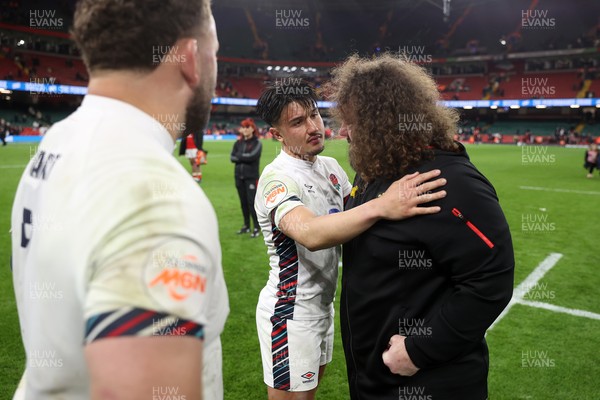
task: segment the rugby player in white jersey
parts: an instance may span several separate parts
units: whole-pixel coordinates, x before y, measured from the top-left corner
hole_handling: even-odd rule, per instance
[[[217,40],[214,22],[208,0],[79,0],[72,31],[90,75],[89,90],[79,110],[49,130],[21,179],[12,210],[12,259],[15,291],[27,365],[15,398],[37,400],[123,399],[128,400],[165,398],[218,399],[223,398],[220,334],[229,311],[227,293],[222,272],[216,215],[206,196],[172,155],[175,141],[184,131],[201,132],[206,123],[215,86]]]
[[[317,98],[313,89],[304,82],[284,81],[265,89],[258,102],[257,111],[271,127],[270,132],[281,144],[282,150],[272,163],[266,166],[259,180],[255,204],[260,225],[267,245],[271,268],[268,281],[259,296],[256,315],[258,333],[261,350],[264,381],[267,386],[269,400],[313,400],[326,366],[332,359],[333,341],[333,303],[337,282],[340,245],[363,232],[380,219],[404,219],[415,215],[439,212],[439,207],[417,207],[446,195],[444,191],[430,192],[446,183],[443,179],[428,181],[440,174],[439,170],[408,176],[396,182],[379,198],[347,212],[343,212],[345,200],[353,190],[346,174],[334,158],[317,155],[324,150],[324,125],[317,107]]]

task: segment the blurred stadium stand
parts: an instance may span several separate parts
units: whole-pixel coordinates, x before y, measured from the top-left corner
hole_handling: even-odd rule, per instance
[[[367,2],[288,0],[223,0],[212,5],[221,45],[219,53],[219,76],[216,91],[218,97],[257,98],[266,82],[291,76],[305,78],[319,88],[334,65],[352,53],[375,56],[382,51],[408,51],[408,58],[421,63],[432,72],[444,100],[550,99],[600,97],[600,2],[588,1],[579,6],[560,0],[453,0],[451,17],[445,22],[436,1],[414,0],[374,0]],[[76,0],[55,0],[51,6],[43,0],[0,0],[0,80],[50,83],[86,86],[88,77],[75,45],[69,40],[68,29]],[[472,121],[482,134],[522,135],[529,129],[531,134],[551,138],[561,128],[576,133],[577,138],[600,135],[598,113],[588,108],[574,109],[557,107],[544,110],[477,109],[461,111],[464,121]],[[54,122],[78,106],[81,96],[0,93],[0,118],[10,121],[24,133],[36,133],[40,127]],[[240,119],[254,112],[249,106],[213,106],[210,131],[226,132],[235,128]],[[31,9],[50,9],[65,22],[61,27],[45,30],[32,27],[30,16]],[[526,29],[521,15],[528,10],[542,12],[555,20],[555,29]],[[293,29],[279,26],[276,19],[281,11],[307,22]]]

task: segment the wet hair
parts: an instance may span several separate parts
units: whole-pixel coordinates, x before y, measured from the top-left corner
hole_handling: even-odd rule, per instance
[[[342,64],[332,71],[332,79],[326,87],[330,100],[336,103],[335,107],[329,111],[335,119],[348,125],[351,129],[350,164],[366,183],[376,178],[389,179],[397,179],[406,173],[409,168],[417,166],[424,160],[433,158],[433,148],[457,153],[460,149],[453,140],[458,120],[458,113],[440,103],[441,98],[435,82],[425,69],[400,57],[388,53],[376,58],[361,58],[356,55],[351,56]]]
[[[278,123],[281,118],[283,110],[290,104],[294,102],[299,104],[302,108],[308,111],[313,109],[316,105],[318,98],[314,89],[306,82],[302,80],[289,78],[288,80],[284,79],[268,86],[263,92],[258,100],[256,108],[258,115],[268,124],[272,126]]]
[[[243,127],[252,127],[253,131],[253,136],[258,136],[259,132],[257,127],[253,119],[251,118],[247,118],[242,121],[241,121],[240,125]]]
[[[156,54],[167,50],[180,39],[188,37],[199,38],[208,26],[211,13],[209,0],[79,0],[77,4],[71,34],[82,54],[83,61],[90,72],[98,70],[131,70],[149,73],[161,64],[156,61]]]

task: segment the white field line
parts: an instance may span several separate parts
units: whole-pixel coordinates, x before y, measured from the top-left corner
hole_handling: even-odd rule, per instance
[[[582,310],[568,308],[546,303],[526,300],[522,300],[518,303],[520,304],[552,311],[582,317],[593,319],[600,320],[600,314]]]
[[[523,298],[531,288],[535,287],[536,285],[551,268],[559,261],[562,256],[560,253],[552,253],[539,264],[525,280],[514,289],[512,298],[509,303],[488,329],[489,332],[498,322],[504,318],[515,304],[522,302]]]
[[[524,190],[547,191],[551,192],[568,193],[580,194],[591,195],[600,195],[600,191],[591,191],[573,190],[569,189],[551,188],[540,187],[528,186],[519,186],[520,189]]]
[[[22,165],[0,165],[0,169],[13,169],[24,168],[28,165],[24,164]]]

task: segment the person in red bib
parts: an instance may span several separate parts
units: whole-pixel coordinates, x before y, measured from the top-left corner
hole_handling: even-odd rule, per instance
[[[197,148],[192,134],[188,134],[185,139],[181,140],[179,155],[184,155],[189,161],[192,168],[192,177],[196,182],[201,183],[202,177],[201,165],[207,164],[207,152],[201,148],[199,149]]]

